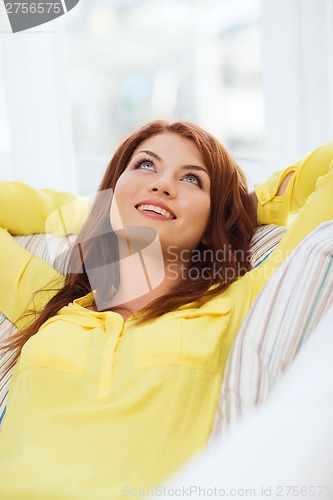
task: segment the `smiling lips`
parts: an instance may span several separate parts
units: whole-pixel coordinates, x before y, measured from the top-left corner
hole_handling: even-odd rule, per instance
[[[136,206],[136,208],[140,211],[147,212],[147,216],[149,212],[150,215],[164,216],[162,217],[170,219],[175,219],[176,217],[171,213],[167,210],[159,206],[151,204],[141,204]]]

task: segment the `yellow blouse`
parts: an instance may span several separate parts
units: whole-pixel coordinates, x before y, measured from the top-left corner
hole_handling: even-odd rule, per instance
[[[274,175],[265,183],[255,188],[259,199],[258,216],[260,222],[282,223],[291,211],[296,212],[304,205],[295,222],[291,224],[279,246],[266,261],[231,285],[226,292],[197,308],[193,302],[144,325],[138,325],[131,316],[126,322],[117,312],[95,312],[86,308],[92,301],[92,294],[77,300],[62,309],[45,323],[38,333],[26,343],[15,369],[10,389],[7,412],[0,438],[0,500],[53,500],[116,499],[133,494],[148,494],[146,489],[157,485],[206,444],[212,426],[225,364],[234,338],[245,315],[258,293],[292,248],[323,220],[333,219],[333,173],[329,168],[333,153],[333,141],[291,167]],[[0,274],[3,279],[0,291],[0,308],[12,321],[17,321],[34,291],[54,277],[60,287],[62,279],[40,259],[21,249],[6,231],[0,232]],[[1,205],[19,199],[19,205],[37,208],[46,201],[53,211],[62,204],[64,195],[53,192],[41,193],[17,184],[0,183],[0,223],[11,230],[29,232],[41,230],[48,209],[40,209],[41,218],[25,220],[25,211],[5,212]],[[275,195],[282,180],[291,170],[296,172],[283,195],[279,198]],[[51,295],[49,291],[39,301],[39,307]]]

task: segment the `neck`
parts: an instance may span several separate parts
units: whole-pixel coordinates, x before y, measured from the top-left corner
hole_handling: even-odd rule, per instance
[[[145,245],[143,241],[134,241],[127,238],[119,238],[118,242],[119,248],[119,262],[120,286],[109,302],[103,305],[103,309],[113,309],[117,311],[123,311],[126,317],[139,311],[156,299],[171,292],[177,285],[182,278],[184,267],[178,262],[172,262],[172,266],[168,265],[165,257],[163,254],[158,238],[148,245]],[[99,304],[96,303],[97,309],[100,309]]]

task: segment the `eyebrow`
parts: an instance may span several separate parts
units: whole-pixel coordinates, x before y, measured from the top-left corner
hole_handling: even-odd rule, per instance
[[[208,171],[203,167],[195,165],[185,165],[180,168],[183,170],[191,170],[202,171],[208,175],[209,177]],[[151,156],[159,161],[163,161],[161,157],[160,157],[155,153],[151,151],[147,150],[142,150],[135,154],[145,153]]]

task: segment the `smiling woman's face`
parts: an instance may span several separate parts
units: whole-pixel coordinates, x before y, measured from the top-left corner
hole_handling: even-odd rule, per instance
[[[111,209],[111,221],[114,231],[127,226],[144,226],[153,227],[157,231],[162,247],[175,246],[180,250],[194,250],[204,237],[210,214],[210,178],[201,155],[193,142],[174,133],[163,133],[152,137],[143,142],[134,152],[131,160],[127,167],[117,181]]]

